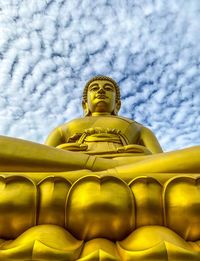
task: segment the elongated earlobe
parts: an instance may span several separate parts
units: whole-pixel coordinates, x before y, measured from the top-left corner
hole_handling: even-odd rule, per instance
[[[86,116],[90,115],[90,110],[89,112],[88,104],[86,102],[82,101],[82,105],[85,115]]]
[[[113,114],[116,115],[118,115],[118,111],[120,110],[121,106],[121,101],[118,101],[116,104]]]

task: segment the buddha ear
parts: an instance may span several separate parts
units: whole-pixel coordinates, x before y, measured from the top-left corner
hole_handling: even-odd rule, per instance
[[[120,110],[121,106],[121,101],[120,101],[116,102],[116,103],[114,111],[114,115],[118,115],[118,111]]]
[[[88,106],[88,104],[84,101],[82,101],[82,106],[86,117],[87,116],[91,113],[90,112]]]

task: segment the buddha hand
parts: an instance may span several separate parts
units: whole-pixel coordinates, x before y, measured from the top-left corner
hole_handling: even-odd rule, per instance
[[[88,147],[88,145],[83,143],[63,143],[65,144],[61,144],[56,147],[56,148],[65,150],[74,151],[86,151]]]
[[[128,152],[133,153],[142,153],[146,155],[153,154],[145,147],[140,145],[132,144],[131,145],[127,145],[122,147],[119,147],[117,150],[117,152],[122,153],[130,153]]]

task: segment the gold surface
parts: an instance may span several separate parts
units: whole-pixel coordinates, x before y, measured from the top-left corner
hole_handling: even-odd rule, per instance
[[[93,239],[85,243],[81,254],[81,258],[80,260],[120,260],[119,254],[116,247],[115,243],[112,242],[112,241],[102,238],[95,238],[97,239]]]
[[[107,77],[96,77],[87,83],[84,90],[82,104],[85,113],[85,117],[73,120],[54,129],[48,138],[45,145],[9,137],[0,136],[0,260],[41,260],[120,260],[167,261],[200,260],[200,191],[199,187],[200,169],[200,146],[164,153],[154,135],[149,129],[134,121],[117,115],[121,105],[119,88],[113,80]]]
[[[39,225],[41,226],[36,226],[29,229],[13,241],[7,241],[0,245],[0,254],[1,260],[37,260],[76,260],[79,256],[83,245],[83,241],[79,241],[75,239],[72,235],[63,228],[59,226],[53,225]]]
[[[56,176],[58,177],[53,177],[49,177],[44,179],[38,184],[38,196],[39,200],[38,211],[38,224],[54,224],[59,225],[64,227],[65,223],[65,210],[66,198],[68,193],[71,186],[71,183],[62,177]]]
[[[7,229],[10,225],[8,217],[2,210],[0,214],[1,224],[5,224],[0,241],[0,256],[5,260],[78,260],[167,260],[167,256],[171,260],[200,260],[199,228],[200,226],[199,211],[194,212],[199,204],[198,199],[198,179],[183,176],[170,179],[163,185],[159,184],[155,179],[144,176],[140,176],[131,181],[129,186],[120,179],[112,176],[105,176],[101,178],[91,175],[81,178],[72,185],[63,177],[47,177],[37,184],[29,178],[18,175],[12,175],[6,178],[12,178],[12,187],[8,186],[9,202],[14,202],[18,199],[17,212],[15,207],[6,206],[10,216],[17,220],[21,219],[21,223],[35,219],[36,223],[30,228],[23,227],[18,223],[11,229]],[[23,184],[29,184],[28,190],[36,205],[24,204],[22,199],[26,188]],[[187,196],[184,204],[179,203],[182,194]],[[189,238],[183,238],[189,227],[191,233]],[[20,192],[21,198],[17,195],[20,187],[24,188],[24,192]],[[41,216],[47,224],[41,225]],[[167,223],[168,228],[163,225],[163,220]],[[4,195],[3,189],[0,193],[0,197]],[[22,218],[23,212],[28,214]],[[62,220],[66,220],[65,227]],[[20,234],[14,238],[10,236]],[[174,192],[175,198],[171,199]]]
[[[89,240],[98,237],[106,238],[114,241],[122,239],[131,231],[135,228],[135,202],[131,191],[127,184],[117,178],[106,176],[101,178],[94,176],[88,176],[77,181],[72,187],[67,200],[66,211],[66,228],[79,239]]]
[[[164,210],[166,211],[165,218],[165,225],[170,227],[176,232],[180,235],[186,240],[195,241],[199,240],[200,236],[200,178],[186,177],[178,177],[180,178],[173,179],[168,183],[166,184],[164,194]]]
[[[20,176],[13,175],[8,177],[1,175],[0,178],[0,237],[4,239],[11,239],[15,238],[32,226],[36,225],[36,220],[37,198],[37,189],[35,184],[30,179]]]
[[[162,193],[162,187],[160,183],[154,179],[150,177],[144,177],[146,176],[138,178],[137,178],[133,180],[129,183],[129,185],[134,195],[136,207],[136,227],[139,227],[147,225],[164,225],[163,218]]]

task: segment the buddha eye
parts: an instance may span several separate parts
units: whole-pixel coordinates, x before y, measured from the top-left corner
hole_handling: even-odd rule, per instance
[[[111,86],[107,85],[103,87],[105,88],[104,89],[107,91],[113,91],[113,88]]]
[[[96,91],[100,88],[97,86],[93,86],[95,87],[91,87],[90,90],[91,91]]]

